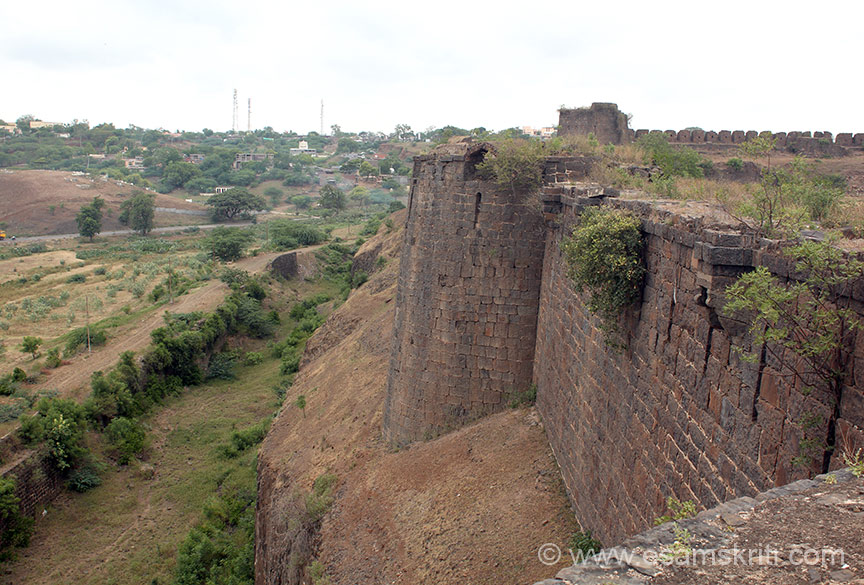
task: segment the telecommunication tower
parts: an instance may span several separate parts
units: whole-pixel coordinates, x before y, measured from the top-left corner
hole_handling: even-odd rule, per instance
[[[232,133],[236,133],[238,126],[238,100],[237,91],[238,90],[234,89],[233,94],[233,112],[232,129]]]

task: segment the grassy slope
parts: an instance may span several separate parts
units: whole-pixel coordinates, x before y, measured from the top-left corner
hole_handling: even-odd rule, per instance
[[[246,428],[270,415],[278,406],[273,388],[279,379],[279,360],[270,357],[262,343],[245,340],[243,349],[263,351],[267,359],[259,366],[238,368],[236,381],[217,381],[190,389],[180,396],[171,398],[145,421],[150,427],[151,446],[145,465],[111,469],[105,473],[103,485],[85,494],[64,493],[38,524],[32,543],[0,578],[1,583],[43,585],[74,582],[83,585],[170,583],[178,546],[201,515],[201,506],[222,484],[238,485],[254,490],[256,449],[249,449],[236,459],[226,460],[219,457],[215,449],[227,442],[233,430]],[[334,293],[334,286],[325,282],[286,283],[269,301],[282,313],[298,298],[321,292]],[[294,323],[284,322],[277,337],[282,338]],[[155,476],[148,480],[150,465]]]

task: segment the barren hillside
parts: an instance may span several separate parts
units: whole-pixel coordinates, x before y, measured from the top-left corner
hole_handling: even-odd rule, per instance
[[[117,220],[121,202],[138,188],[111,180],[94,179],[64,171],[17,170],[0,172],[0,217],[5,222],[8,235],[52,235],[78,232],[75,216],[81,206],[90,203],[95,196],[103,197],[107,205],[103,220],[103,231],[125,229]],[[208,217],[178,213],[156,212],[156,224],[160,226],[198,223]],[[159,194],[156,199],[157,207],[196,211],[207,210],[203,205],[187,202],[182,198]]]

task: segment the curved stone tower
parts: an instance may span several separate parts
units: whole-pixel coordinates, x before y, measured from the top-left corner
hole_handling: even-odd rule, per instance
[[[396,303],[395,334],[382,424],[385,438],[398,444],[431,437],[486,414],[503,409],[514,394],[526,390],[531,383],[544,247],[543,219],[538,208],[524,201],[525,197],[477,177],[476,166],[493,146],[469,141],[441,146],[431,154],[416,158]]]

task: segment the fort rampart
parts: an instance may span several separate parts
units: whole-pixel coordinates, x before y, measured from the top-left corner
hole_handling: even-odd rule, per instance
[[[759,348],[750,348],[745,323],[725,317],[721,311],[724,288],[740,274],[762,264],[780,278],[794,277],[795,270],[772,243],[715,223],[676,204],[609,198],[601,187],[574,184],[590,165],[589,159],[547,159],[544,177],[545,222],[522,196],[477,178],[474,168],[487,146],[452,144],[416,162],[397,298],[394,342],[383,426],[386,438],[398,443],[426,438],[508,405],[509,397],[536,383],[537,403],[579,521],[608,544],[645,529],[664,509],[670,495],[708,507],[835,467],[839,457],[827,443],[861,445],[864,438],[864,334],[859,334],[839,410],[828,392],[794,385],[780,364]],[[587,204],[626,208],[642,219],[647,271],[641,304],[625,317],[628,350],[619,352],[607,347],[597,321],[572,286],[559,247]],[[864,315],[864,284],[853,292],[853,308]],[[741,359],[735,345],[762,356],[755,364]]]
[[[839,133],[835,136],[829,131],[800,131],[778,132],[747,130],[730,130],[708,131],[698,128],[691,128],[680,130],[669,130],[629,129],[626,115],[621,112],[615,103],[594,103],[590,107],[570,109],[562,108],[559,112],[559,136],[592,134],[602,144],[624,144],[632,142],[649,133],[666,134],[670,143],[717,149],[734,147],[762,134],[769,134],[775,141],[775,149],[819,156],[844,156],[851,150],[864,150],[864,133]]]

